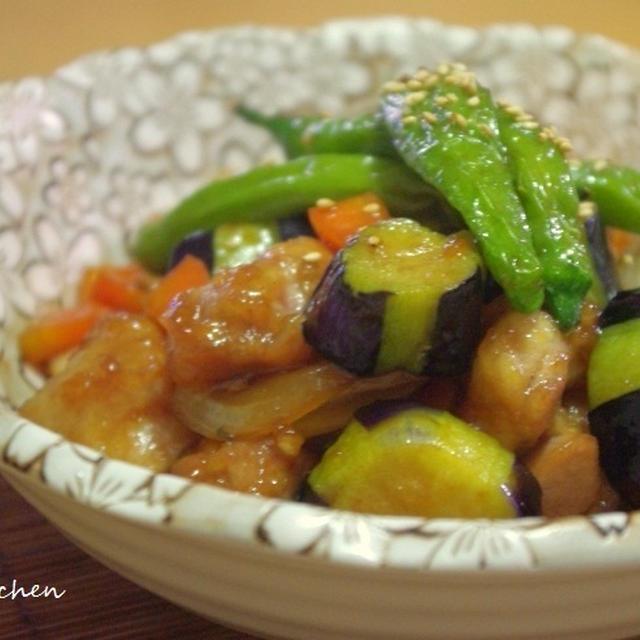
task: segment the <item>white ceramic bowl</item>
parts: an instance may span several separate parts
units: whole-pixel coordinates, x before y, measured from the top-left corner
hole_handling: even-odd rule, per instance
[[[640,55],[597,36],[578,36],[563,28],[536,29],[523,25],[497,26],[481,30],[442,25],[428,20],[383,18],[332,23],[307,31],[246,27],[186,34],[148,48],[99,53],[70,64],[46,79],[30,78],[0,87],[0,390],[5,406],[0,415],[0,469],[9,482],[78,545],[123,575],[173,601],[226,624],[268,636],[320,640],[456,638],[620,638],[640,632],[640,514],[615,513],[553,521],[538,519],[498,522],[363,516],[232,493],[111,460],[24,420],[11,411],[42,381],[17,359],[16,334],[26,320],[48,305],[67,302],[68,286],[86,264],[122,257],[126,238],[149,213],[162,210],[221,170],[236,172],[279,154],[269,137],[232,116],[230,109],[239,99],[264,110],[359,112],[371,106],[378,85],[402,71],[447,60],[464,61],[500,96],[523,105],[570,138],[579,154],[607,156],[640,167]]]

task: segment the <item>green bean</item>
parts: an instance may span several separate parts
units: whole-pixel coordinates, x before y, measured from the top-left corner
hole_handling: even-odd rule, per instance
[[[163,218],[149,222],[138,233],[132,248],[133,255],[146,267],[155,271],[164,271],[174,244],[187,234],[199,229],[213,229],[219,224],[231,222],[268,222],[303,211],[321,198],[338,199],[368,191],[374,192],[385,201],[392,214],[419,218],[433,218],[434,226],[438,227],[437,212],[433,207],[433,195],[422,179],[402,164],[388,159],[359,154],[323,154],[312,156],[305,156],[277,165],[261,166],[235,177],[211,182],[181,202]]]

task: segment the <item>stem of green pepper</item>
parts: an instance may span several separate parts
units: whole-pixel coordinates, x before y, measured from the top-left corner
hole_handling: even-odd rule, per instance
[[[154,271],[164,270],[174,244],[186,234],[199,229],[212,229],[220,224],[230,222],[268,222],[303,211],[321,198],[339,199],[371,190],[384,200],[393,215],[422,218],[433,215],[431,191],[417,175],[400,163],[387,159],[361,154],[323,154],[314,156],[306,156],[278,165],[261,166],[241,175],[209,183],[181,202],[163,218],[149,222],[139,231],[132,248],[133,255],[142,265]]]
[[[269,116],[240,105],[235,111],[247,121],[263,127],[272,134],[283,148],[287,156],[291,158],[309,154],[328,153],[362,153],[398,159],[398,155],[390,140],[381,117],[376,114],[367,114],[351,118],[329,118],[321,116]]]

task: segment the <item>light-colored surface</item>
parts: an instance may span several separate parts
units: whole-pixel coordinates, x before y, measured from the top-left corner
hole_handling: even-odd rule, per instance
[[[396,19],[333,24],[307,34],[259,29],[184,35],[145,50],[128,49],[72,63],[47,80],[23,80],[0,92],[0,110],[6,117],[0,130],[0,282],[3,359],[0,377],[4,397],[18,404],[38,379],[16,359],[15,330],[41,306],[65,299],[63,282],[72,280],[84,264],[120,253],[124,237],[150,212],[163,209],[217,170],[238,171],[276,152],[272,143],[229,112],[239,98],[263,108],[345,110],[366,108],[382,80],[420,64],[431,65],[446,57],[469,63],[497,94],[520,102],[573,139],[578,151],[605,154],[639,165],[640,115],[635,107],[640,87],[640,58],[598,38],[580,38],[565,29],[492,28],[480,33],[430,22]],[[376,638],[614,638],[640,631],[640,516],[620,513],[550,522],[530,519],[500,523],[374,517],[337,513],[311,506],[242,496],[112,461],[5,412],[0,417],[0,467],[11,483],[81,546],[147,588],[214,618],[262,633],[309,640]]]
[[[0,4],[0,79],[48,73],[61,64],[89,51],[120,46],[149,44],[183,30],[204,29],[247,22],[268,24],[306,26],[337,17],[396,13],[415,16],[429,16],[442,21],[480,27],[489,23],[523,21],[539,25],[557,24],[570,27],[578,32],[596,32],[640,48],[640,2],[634,0],[579,0],[575,2],[560,2],[552,0],[398,0],[392,3],[380,0],[330,0],[323,2],[310,2],[303,0],[239,0],[228,2],[216,0],[3,0]]]

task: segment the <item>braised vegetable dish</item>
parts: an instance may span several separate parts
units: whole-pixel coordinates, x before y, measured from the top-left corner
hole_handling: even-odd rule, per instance
[[[569,141],[515,105],[497,101],[466,67],[454,63],[404,76],[382,86],[376,111],[353,118],[271,115],[238,105],[237,117],[272,134],[288,156],[285,161],[212,182],[139,230],[131,248],[131,264],[93,266],[82,275],[75,305],[37,318],[19,336],[23,360],[46,374],[46,383],[20,408],[23,416],[107,455],[236,491],[317,503],[360,512],[434,517],[507,518],[539,514],[550,517],[640,507],[640,290],[619,288],[616,266],[633,255],[640,230],[640,172],[601,160],[573,158]]]

